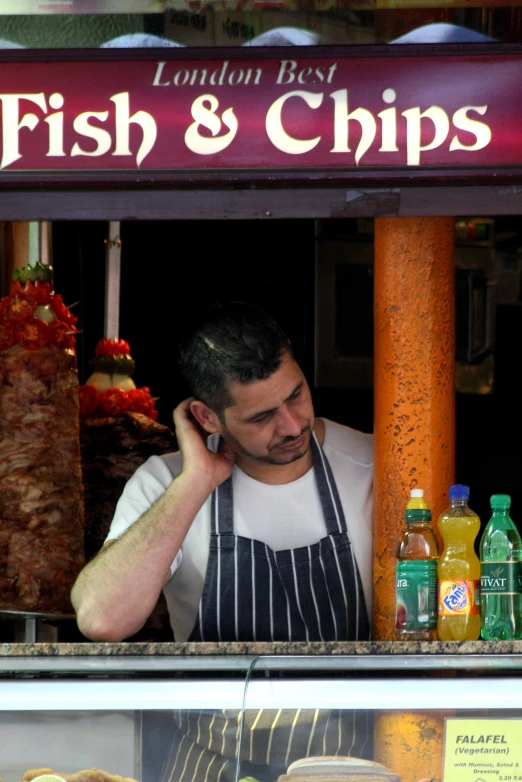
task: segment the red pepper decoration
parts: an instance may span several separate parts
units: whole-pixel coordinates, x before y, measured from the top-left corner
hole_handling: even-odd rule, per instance
[[[130,355],[130,347],[128,342],[122,339],[114,338],[102,338],[95,347],[95,352],[96,356],[105,355],[113,356],[118,355]]]

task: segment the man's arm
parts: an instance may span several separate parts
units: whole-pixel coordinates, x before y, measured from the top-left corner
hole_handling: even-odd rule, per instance
[[[152,507],[118,539],[107,543],[99,553],[80,573],[71,593],[71,599],[76,612],[79,629],[89,639],[103,641],[119,641],[134,634],[141,628],[152,611],[163,587],[170,576],[170,568],[196,515],[214,488],[230,475],[234,460],[233,455],[225,450],[216,454],[209,451],[190,413],[189,406],[192,400],[185,400],[174,412],[177,438],[183,457],[182,470]]]

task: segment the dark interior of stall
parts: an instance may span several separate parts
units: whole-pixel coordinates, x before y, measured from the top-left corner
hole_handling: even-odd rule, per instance
[[[121,270],[119,312],[119,337],[128,341],[136,367],[133,378],[138,388],[147,386],[156,400],[158,423],[173,430],[172,409],[189,394],[177,367],[176,353],[178,340],[187,320],[210,303],[231,299],[252,301],[270,311],[287,331],[312,391],[316,414],[369,433],[373,431],[373,219],[332,220],[305,220],[127,221],[119,224]],[[471,506],[480,516],[483,529],[490,516],[489,500],[492,493],[509,493],[512,498],[512,518],[522,531],[522,461],[518,439],[522,427],[517,376],[522,357],[522,300],[521,289],[522,239],[519,216],[490,218],[474,215],[455,218],[456,406],[456,481],[471,486]],[[77,352],[79,383],[84,384],[91,373],[97,343],[105,334],[106,279],[110,222],[65,221],[52,223],[52,252],[55,288],[78,318]],[[159,612],[134,640],[171,640],[171,633],[163,608],[159,603]],[[45,637],[46,624],[26,619],[22,627],[15,619],[9,636],[24,638],[35,631],[39,640]],[[61,641],[81,638],[73,621],[58,622]],[[102,502],[101,484],[89,487],[95,504]],[[54,621],[47,630],[54,635]]]
[[[372,357],[373,337],[372,220],[286,221],[246,221],[128,222],[120,224],[121,260],[120,337],[129,341],[136,364],[134,379],[138,387],[147,386],[158,400],[159,422],[171,427],[173,407],[188,394],[176,365],[176,342],[185,322],[199,309],[215,301],[231,299],[248,300],[269,309],[286,329],[312,389],[317,414],[371,433],[373,425]],[[471,485],[471,504],[485,524],[489,517],[489,496],[502,491],[512,495],[512,515],[522,529],[522,460],[517,436],[521,429],[520,396],[516,379],[522,358],[522,305],[520,279],[522,252],[519,218],[466,216],[455,220],[457,367],[456,420],[456,481]],[[103,337],[107,223],[59,222],[53,224],[53,253],[56,288],[77,314],[81,330],[77,343],[80,382],[87,380],[97,341]],[[327,333],[330,322],[335,333]]]

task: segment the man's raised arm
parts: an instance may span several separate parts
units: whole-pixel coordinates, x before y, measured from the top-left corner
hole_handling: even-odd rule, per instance
[[[174,412],[177,437],[183,459],[182,470],[159,498],[120,538],[107,542],[100,552],[80,573],[71,591],[71,600],[77,615],[78,627],[85,636],[93,640],[112,642],[119,641],[139,631],[151,613],[164,585],[169,579],[171,566],[196,515],[215,487],[230,475],[234,460],[233,455],[225,452],[211,453],[207,448],[201,433],[190,412],[192,399],[180,403]]]

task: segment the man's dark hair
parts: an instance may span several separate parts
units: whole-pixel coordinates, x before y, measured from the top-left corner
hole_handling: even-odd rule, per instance
[[[182,374],[193,396],[202,401],[221,416],[225,408],[234,404],[227,385],[232,381],[246,384],[269,377],[278,369],[284,352],[292,352],[289,338],[274,319],[266,312],[257,306],[243,302],[234,301],[213,305],[197,317],[180,341],[179,352],[179,363]]]

